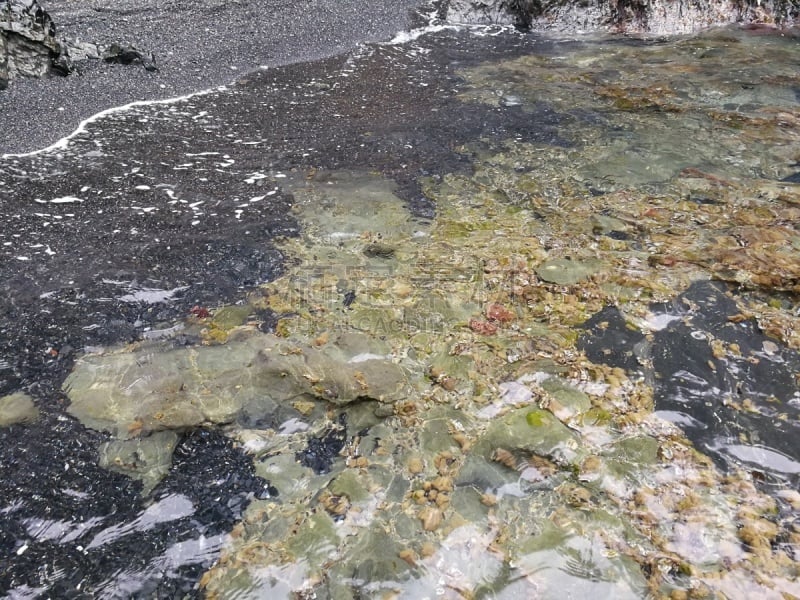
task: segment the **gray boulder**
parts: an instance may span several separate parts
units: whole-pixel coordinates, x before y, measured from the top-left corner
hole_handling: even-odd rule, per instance
[[[60,45],[56,37],[56,28],[50,17],[36,0],[0,0],[0,89],[5,88],[9,80],[19,76],[38,77],[45,75],[50,71],[53,59],[60,54]]]

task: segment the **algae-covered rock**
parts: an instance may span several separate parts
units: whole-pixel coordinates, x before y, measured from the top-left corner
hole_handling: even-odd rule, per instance
[[[38,419],[39,415],[38,409],[34,404],[32,398],[23,392],[17,392],[0,398],[0,427],[4,427],[15,424],[22,423],[30,423]]]
[[[459,444],[452,435],[455,427],[467,425],[471,420],[469,416],[460,411],[448,406],[435,406],[421,415],[424,423],[419,432],[419,446],[427,455],[432,456],[439,452],[447,451],[458,448]]]
[[[545,529],[538,535],[529,539],[515,562],[516,570],[522,578],[529,578],[534,581],[540,598],[578,597],[595,597],[629,599],[633,600],[646,596],[647,583],[641,573],[641,568],[632,560],[608,548],[599,533],[595,535],[570,536],[563,530],[544,524]],[[505,592],[513,590],[513,583]]]
[[[610,456],[625,462],[642,466],[655,465],[658,461],[659,442],[655,438],[645,435],[639,435],[621,439],[615,443],[610,453]]]
[[[590,221],[594,233],[598,233],[604,235],[608,235],[623,238],[628,235],[628,231],[630,230],[630,226],[622,220],[602,214],[593,214]]]
[[[339,496],[345,496],[353,503],[364,501],[369,497],[367,486],[368,481],[356,471],[352,469],[346,469],[337,477],[331,483],[328,488],[332,494]]]
[[[307,496],[311,490],[324,488],[341,469],[340,465],[334,465],[332,472],[314,476],[312,470],[299,464],[291,454],[276,454],[256,463],[256,475],[268,480],[278,490],[279,496],[283,502],[299,501]]]
[[[232,306],[225,306],[214,312],[212,319],[212,324],[222,329],[228,330],[244,324],[247,318],[252,312],[252,307],[245,305],[238,306],[234,305]]]
[[[550,395],[551,399],[549,408],[557,417],[562,418],[573,416],[576,414],[582,413],[590,409],[592,405],[589,396],[580,390],[570,385],[560,378],[554,377],[550,377],[541,382],[541,387]]]
[[[466,459],[455,480],[456,490],[470,488],[482,493],[488,492],[497,495],[499,489],[516,483],[519,477],[517,472],[498,463],[473,454]],[[454,503],[460,494],[454,493]]]
[[[348,547],[346,555],[332,564],[328,579],[328,598],[353,598],[364,597],[364,592],[369,591],[368,597],[383,597],[383,593],[395,591],[400,587],[399,582],[408,578],[411,565],[402,558],[403,546],[396,540],[388,536],[383,524],[376,523],[359,534]]]
[[[323,511],[317,511],[306,520],[286,539],[286,549],[294,555],[307,560],[310,565],[320,565],[338,545],[339,539],[335,527],[335,523],[329,514]]]

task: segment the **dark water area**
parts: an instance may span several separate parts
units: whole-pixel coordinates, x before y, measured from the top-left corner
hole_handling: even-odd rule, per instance
[[[172,347],[193,346],[201,340],[190,325],[202,310],[243,301],[246,292],[287,272],[293,265],[280,244],[304,234],[287,180],[313,176],[316,171],[367,171],[392,181],[415,222],[431,223],[440,208],[419,182],[441,183],[444,175],[474,177],[476,157],[489,156],[509,140],[566,153],[578,145],[567,131],[606,126],[615,140],[630,137],[630,129],[615,126],[609,113],[577,106],[567,110],[545,97],[525,102],[498,89],[496,102],[464,101],[466,68],[533,55],[550,58],[573,52],[591,53],[595,40],[563,41],[494,30],[473,33],[447,30],[403,44],[367,46],[344,56],[250,73],[223,89],[174,102],[135,106],[90,123],[64,147],[28,157],[9,157],[0,161],[0,252],[4,290],[0,301],[0,396],[22,390],[31,396],[42,414],[37,422],[0,428],[0,552],[8,558],[0,569],[0,590],[12,597],[198,597],[199,583],[251,502],[282,496],[282,491],[256,473],[252,460],[216,426],[181,429],[168,475],[143,497],[141,483],[98,466],[98,447],[112,437],[84,427],[66,411],[69,401],[61,385],[83,351],[158,337],[168,329]],[[669,317],[651,336],[632,330],[620,310],[609,306],[586,321],[578,346],[592,360],[644,378],[653,387],[656,414],[681,427],[698,449],[714,458],[722,470],[746,466],[764,486],[798,487],[799,477],[797,374],[800,370],[800,353],[774,343],[751,318],[735,322],[737,286],[702,280],[667,302],[652,303],[651,312]],[[328,473],[355,434],[340,412],[338,425],[313,437],[295,458],[319,475]],[[742,360],[720,360],[709,341],[712,337],[737,346]],[[614,186],[598,178],[578,184],[587,195],[600,198]],[[643,48],[668,42],[616,38],[611,46]],[[274,331],[274,315],[252,311],[248,318]],[[637,244],[634,234],[614,229],[609,236],[614,242]],[[530,165],[511,168],[517,175],[536,172]],[[774,398],[796,399],[777,407]],[[349,299],[356,307],[363,295]]]

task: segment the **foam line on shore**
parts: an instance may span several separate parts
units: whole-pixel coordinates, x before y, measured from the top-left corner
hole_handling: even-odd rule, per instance
[[[113,114],[123,112],[135,107],[153,105],[168,105],[184,101],[197,96],[201,96],[228,89],[226,85],[216,86],[216,87],[171,98],[152,100],[141,100],[103,110],[81,121],[77,128],[66,136],[61,138],[47,147],[23,153],[7,153],[0,155],[0,159],[17,158],[24,158],[59,150],[65,149],[71,140],[81,134],[86,132],[88,125],[99,120],[104,117]]]

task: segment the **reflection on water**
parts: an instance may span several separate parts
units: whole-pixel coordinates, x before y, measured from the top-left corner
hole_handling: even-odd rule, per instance
[[[343,598],[769,597],[798,596],[798,381],[800,346],[796,294],[800,292],[800,187],[792,181],[800,168],[798,41],[789,34],[761,36],[733,30],[671,40],[596,39],[546,40],[508,33],[485,37],[445,30],[356,53],[338,72],[294,77],[292,89],[266,77],[197,100],[202,106],[151,107],[150,119],[182,132],[191,119],[196,144],[123,176],[149,181],[177,169],[199,169],[220,200],[213,210],[175,181],[153,198],[195,227],[204,219],[232,223],[245,240],[273,197],[284,200],[286,223],[301,223],[300,235],[278,240],[280,253],[290,258],[283,276],[251,289],[238,305],[215,309],[196,305],[189,318],[129,347],[99,349],[78,359],[65,387],[73,417],[111,436],[100,448],[102,465],[142,480],[154,500],[123,522],[28,515],[22,522],[29,539],[65,544],[83,539],[89,552],[178,523],[204,523],[156,548],[141,567],[120,566],[95,585],[100,595],[156,589],[155,572],[169,579],[180,564],[210,564],[199,584],[209,598],[302,597]],[[247,452],[258,476],[239,486],[235,469],[197,470],[171,463],[177,432],[220,430]],[[274,107],[285,97],[325,114],[319,121],[297,108],[310,139],[266,131],[283,126]],[[160,286],[139,286],[123,302],[156,303],[188,291],[166,278]],[[227,283],[259,270],[226,249]],[[225,505],[210,502],[207,493],[220,481],[235,491]],[[356,103],[336,89],[372,78]],[[238,522],[229,532],[213,525],[217,514]],[[270,134],[283,153],[264,160]],[[112,125],[129,136],[138,130],[124,120]],[[150,203],[141,203],[136,218],[151,219]],[[190,486],[169,483],[194,472]],[[17,538],[13,550],[24,556],[25,540]],[[150,184],[139,183],[134,193],[151,193]],[[220,143],[222,124],[232,139]]]

